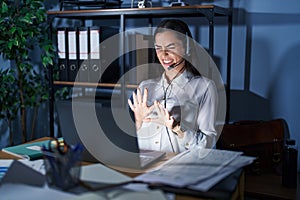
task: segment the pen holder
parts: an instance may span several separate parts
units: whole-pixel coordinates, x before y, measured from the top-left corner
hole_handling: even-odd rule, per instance
[[[68,147],[68,149],[65,153],[57,150],[51,150],[44,148],[42,150],[44,157],[44,161],[46,173],[46,179],[49,186],[54,186],[63,190],[67,190],[77,186],[79,182],[81,169],[80,165],[82,150],[84,149],[79,144],[73,147]]]

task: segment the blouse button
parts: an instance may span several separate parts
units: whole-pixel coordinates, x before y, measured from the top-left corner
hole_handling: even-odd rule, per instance
[[[159,144],[159,141],[155,141],[155,144]]]
[[[160,129],[160,126],[156,126],[156,129]]]
[[[189,148],[189,143],[186,143],[185,146],[187,148]]]

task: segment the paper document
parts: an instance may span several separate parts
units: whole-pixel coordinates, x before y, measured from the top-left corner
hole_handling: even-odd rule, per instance
[[[76,197],[73,197],[65,200],[167,200],[164,195],[162,191],[157,190],[140,192],[134,191],[126,191],[117,189],[109,192],[94,192],[92,193],[90,192],[82,194]]]
[[[41,174],[45,174],[45,170],[44,163],[43,159],[33,160],[35,161],[30,161],[26,159],[19,159],[18,161],[24,164],[41,173]],[[0,159],[0,181],[7,171],[14,160],[12,159]]]
[[[1,199],[18,200],[22,199],[39,200],[59,200],[70,199],[71,197],[75,197],[75,194],[73,194],[53,189],[49,188],[40,187],[36,187],[27,185],[19,184],[4,184],[0,186],[0,189]]]
[[[205,180],[211,177],[219,172],[223,168],[239,156],[241,155],[241,152],[228,151],[212,149],[193,149],[186,153],[180,154],[173,159],[171,159],[168,163],[157,169],[148,173],[143,174],[137,177],[136,176],[136,180],[148,182],[155,182],[177,187],[185,187]]]
[[[255,158],[253,157],[242,156],[242,152],[228,151],[224,150],[212,149],[202,149],[198,148],[192,150],[181,153],[176,156],[161,166],[152,171],[141,175],[135,178],[135,180],[142,181],[148,183],[157,183],[180,188],[184,187],[189,189],[206,192],[207,191],[223,179],[227,177],[232,173],[244,166],[251,164]]]
[[[223,179],[227,177],[238,169],[244,166],[252,163],[255,159],[254,157],[243,156],[239,156],[228,165],[221,169],[219,172],[208,179],[199,182],[193,185],[188,186],[188,188],[199,191],[205,192],[209,190],[211,188],[217,183]]]
[[[80,179],[84,181],[96,182],[101,183],[115,184],[127,182],[131,181],[132,179],[131,177],[124,175],[120,173],[101,164],[91,164],[93,165],[89,165],[83,166],[81,168],[81,175]]]
[[[1,158],[0,163],[0,183],[3,176],[4,176],[10,166],[13,161],[14,160],[8,159],[4,159],[2,160]]]

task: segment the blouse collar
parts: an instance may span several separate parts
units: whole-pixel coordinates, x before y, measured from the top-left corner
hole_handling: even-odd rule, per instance
[[[181,88],[183,88],[189,81],[193,75],[192,74],[192,73],[187,70],[185,70],[171,82],[173,83],[171,84],[175,84]],[[162,86],[168,86],[169,84],[166,78],[165,73],[165,71],[162,75],[160,80],[159,83]]]

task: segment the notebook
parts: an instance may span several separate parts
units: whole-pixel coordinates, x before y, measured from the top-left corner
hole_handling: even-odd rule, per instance
[[[91,162],[100,162],[107,165],[137,169],[142,169],[159,160],[166,153],[164,152],[147,150],[140,150],[138,144],[134,123],[127,107],[115,106],[114,107],[108,106],[100,102],[95,103],[91,100],[87,99],[60,100],[56,102],[56,107],[62,136],[68,144],[75,144],[79,142],[85,147],[83,154],[83,160]]]
[[[26,143],[14,146],[6,147],[2,149],[2,151],[15,156],[19,158],[24,158],[30,160],[34,160],[43,158],[43,155],[41,149],[43,146],[47,146],[49,142],[49,140],[44,140],[46,141],[40,141],[28,143]]]

